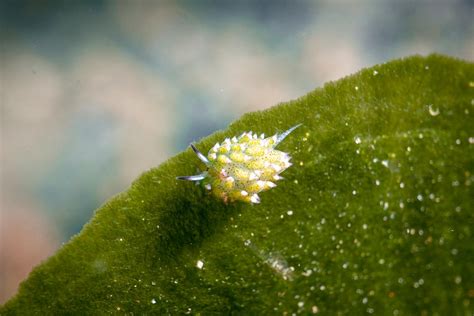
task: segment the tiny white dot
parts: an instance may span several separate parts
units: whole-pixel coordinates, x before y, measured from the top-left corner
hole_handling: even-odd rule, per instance
[[[198,260],[196,264],[196,267],[200,269],[202,269],[204,265],[204,262],[200,260]]]

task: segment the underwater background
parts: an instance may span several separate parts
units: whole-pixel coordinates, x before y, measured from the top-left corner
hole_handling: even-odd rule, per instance
[[[140,173],[157,165],[187,147],[189,143],[226,126],[246,112],[259,110],[299,97],[328,81],[339,79],[364,67],[409,55],[436,52],[470,60],[474,60],[474,4],[470,1],[287,1],[13,1],[0,1],[0,37],[1,57],[0,80],[1,103],[0,192],[0,304],[9,298],[31,269],[78,232],[101,204],[109,198],[127,188]]]

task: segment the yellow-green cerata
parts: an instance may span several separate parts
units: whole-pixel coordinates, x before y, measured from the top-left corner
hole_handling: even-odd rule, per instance
[[[264,134],[258,135],[251,132],[245,132],[238,137],[226,138],[221,144],[217,143],[211,148],[207,156],[203,155],[192,143],[190,146],[198,157],[206,166],[207,170],[197,175],[176,177],[180,180],[201,181],[206,189],[225,202],[242,201],[250,203],[260,203],[259,193],[270,189],[276,186],[275,182],[281,179],[280,173],[292,165],[290,154],[274,149],[277,145],[285,139],[290,133],[302,124],[298,124],[284,132],[265,138]]]

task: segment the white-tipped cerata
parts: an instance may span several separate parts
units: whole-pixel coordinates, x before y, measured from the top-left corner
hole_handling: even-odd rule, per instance
[[[213,194],[226,202],[230,202],[239,200],[250,203],[260,203],[259,193],[277,187],[274,182],[284,179],[279,174],[292,165],[289,161],[290,155],[274,148],[281,142],[293,131],[302,124],[297,124],[284,132],[265,138],[264,133],[243,132],[240,136],[227,138],[221,143],[216,143],[210,150],[206,158],[192,143],[191,147],[201,161],[206,164],[207,170],[199,175],[177,177],[179,180],[202,181],[205,188]]]

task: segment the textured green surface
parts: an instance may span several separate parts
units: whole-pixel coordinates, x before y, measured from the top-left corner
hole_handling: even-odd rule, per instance
[[[175,180],[176,175],[194,174],[200,165],[190,149],[144,174],[125,192],[112,199],[99,209],[89,224],[54,256],[35,269],[21,286],[19,293],[0,310],[1,314],[118,313],[180,313],[305,314],[401,314],[470,314],[474,309],[474,240],[473,236],[474,176],[474,65],[469,63],[434,55],[426,58],[414,57],[395,61],[368,69],[319,89],[299,99],[264,111],[245,115],[226,130],[217,132],[198,143],[197,147],[205,152],[216,142],[249,130],[270,135],[300,123],[304,123],[278,147],[292,155],[294,165],[282,174],[285,178],[278,187],[262,194],[260,206],[237,203],[227,205],[208,195],[200,186]],[[198,259],[203,262],[202,270],[197,267]]]

